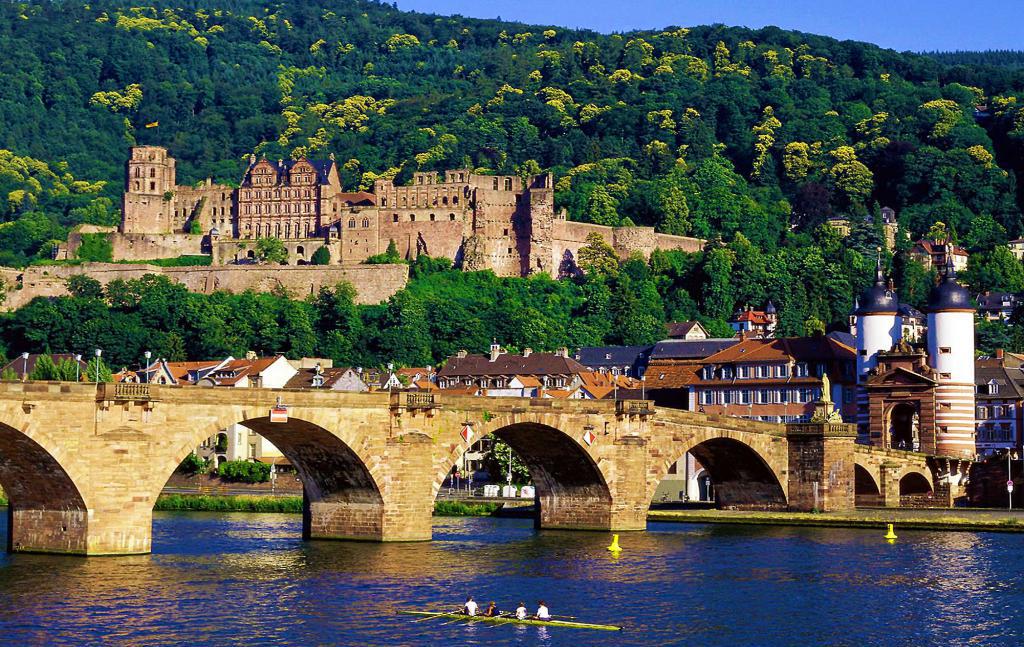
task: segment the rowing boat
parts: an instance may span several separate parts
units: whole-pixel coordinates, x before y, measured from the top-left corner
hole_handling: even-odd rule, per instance
[[[446,612],[399,610],[398,614],[448,619],[456,621],[477,622],[492,624],[514,624],[598,630],[611,631],[621,631],[623,627],[617,626],[559,620],[518,619],[510,616],[503,616],[491,617],[478,615],[472,616],[454,612]]]

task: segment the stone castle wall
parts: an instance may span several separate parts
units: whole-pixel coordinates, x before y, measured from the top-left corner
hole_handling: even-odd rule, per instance
[[[597,233],[613,248],[620,257],[626,258],[637,252],[647,258],[655,250],[675,250],[687,252],[697,252],[702,249],[705,241],[701,239],[656,233],[653,227],[613,227],[558,219],[554,221],[552,228],[552,243],[551,247],[553,266],[556,270],[568,262],[575,263],[580,248],[586,245],[586,237],[592,233]]]
[[[261,292],[284,290],[294,298],[303,298],[318,291],[322,287],[329,287],[341,282],[349,282],[356,288],[358,304],[376,304],[387,299],[405,286],[408,280],[408,265],[324,266],[269,266],[249,265],[209,267],[162,267],[142,264],[136,265],[86,263],[73,266],[33,266],[21,271],[0,267],[0,278],[22,288],[9,291],[3,307],[10,309],[18,308],[37,296],[62,296],[67,294],[66,281],[71,276],[85,274],[105,285],[111,281],[137,279],[148,274],[163,275],[195,292],[210,293],[216,290],[239,292],[249,289]]]

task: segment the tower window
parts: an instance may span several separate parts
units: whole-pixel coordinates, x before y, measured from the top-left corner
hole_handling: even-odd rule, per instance
[[[399,223],[399,215],[397,214],[393,214],[393,222],[397,223],[398,221]]]

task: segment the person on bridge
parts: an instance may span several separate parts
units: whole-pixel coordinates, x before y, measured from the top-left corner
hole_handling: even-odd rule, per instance
[[[524,603],[521,601],[516,609],[515,614],[516,619],[523,620],[527,618],[528,613]]]
[[[489,617],[497,617],[501,615],[500,611],[497,607],[495,602],[491,601],[486,609],[483,614],[484,616]]]
[[[463,614],[471,616],[476,616],[478,607],[477,603],[474,601],[472,596],[468,596],[463,609]]]
[[[538,607],[536,615],[536,618],[540,620],[550,620],[551,618],[548,608],[543,600],[539,600],[538,603]]]

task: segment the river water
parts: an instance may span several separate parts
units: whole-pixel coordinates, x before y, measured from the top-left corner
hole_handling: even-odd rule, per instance
[[[1021,645],[1024,641],[1024,541],[1013,534],[902,532],[896,544],[887,544],[877,530],[651,524],[649,532],[622,534],[623,554],[616,559],[606,550],[609,534],[535,531],[528,519],[437,519],[432,543],[399,544],[301,541],[299,516],[262,514],[156,513],[153,555],[115,558],[80,558],[22,554],[0,555],[0,643],[7,645],[456,645],[772,645]],[[481,603],[494,599],[505,609],[522,600],[531,606],[543,597],[555,613],[626,626],[623,633],[529,627],[447,624],[442,620],[419,621],[392,613],[399,608],[457,607],[469,592]]]

